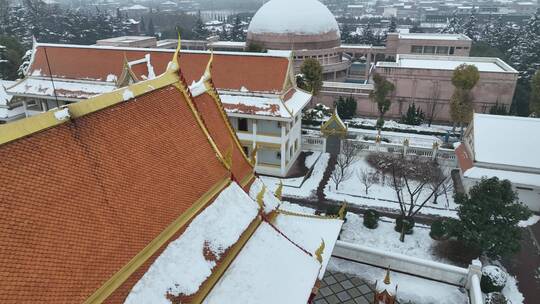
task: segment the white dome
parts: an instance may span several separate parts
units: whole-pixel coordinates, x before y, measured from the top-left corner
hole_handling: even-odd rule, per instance
[[[316,0],[271,0],[261,7],[254,16],[247,31],[255,34],[268,33],[283,34],[312,35],[333,32],[339,35],[339,27],[335,18],[325,5]]]

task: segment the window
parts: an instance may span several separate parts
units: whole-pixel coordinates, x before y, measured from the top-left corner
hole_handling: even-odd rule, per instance
[[[423,47],[421,46],[417,46],[413,45],[412,47],[411,45],[411,53],[414,53],[421,54],[422,52]]]
[[[438,46],[436,52],[438,54],[442,54],[447,55],[448,53],[449,47],[445,46]]]
[[[241,131],[248,131],[248,120],[245,118],[239,118],[238,121],[238,130]]]
[[[245,155],[249,156],[249,148],[246,146],[242,146],[243,152],[244,150]]]
[[[455,50],[455,48],[454,47],[450,47],[450,49],[449,54],[452,55],[454,54]]]
[[[276,152],[276,157],[277,159],[281,159],[281,152]]]
[[[457,47],[454,49],[459,50],[463,49],[461,48],[463,47]]]
[[[434,54],[435,52],[435,46],[424,46],[424,50],[423,53],[426,54]]]

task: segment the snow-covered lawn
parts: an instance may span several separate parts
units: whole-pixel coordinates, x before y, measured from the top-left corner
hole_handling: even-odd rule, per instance
[[[429,135],[425,135],[410,133],[405,133],[385,131],[381,131],[381,136],[383,139],[387,139],[393,144],[402,145],[406,138],[409,140],[409,145],[412,147],[417,147],[432,148],[434,142],[436,142],[440,145],[444,142],[436,136]],[[373,130],[353,128],[349,128],[349,133],[357,135],[357,139],[363,139],[363,136],[374,137],[378,134],[378,130]]]
[[[401,304],[410,301],[416,304],[429,304],[433,303],[442,304],[467,304],[469,300],[466,289],[409,275],[393,272],[391,274],[391,280],[398,285],[397,297]],[[385,275],[385,269],[331,257],[328,267],[329,270],[352,274],[372,284],[383,279]]]
[[[313,167],[310,177],[304,180],[305,177],[287,179],[280,179],[280,178],[264,176],[260,177],[268,188],[273,192],[277,189],[281,180],[284,185],[282,191],[283,196],[303,198],[315,197],[315,192],[322,178],[327,166],[330,155],[327,153],[314,152],[311,156],[306,157],[305,164],[307,168]]]
[[[452,130],[452,126],[438,125],[433,124],[429,127],[428,124],[424,124],[417,126],[409,125],[400,123],[393,120],[385,120],[383,128],[396,129],[402,130],[407,131],[405,130],[416,132],[438,132],[442,134]],[[355,123],[353,124],[360,125],[370,127],[375,127],[376,125],[377,119],[363,118],[354,118],[348,121]]]
[[[400,234],[394,230],[394,220],[389,218],[383,217],[379,219],[379,226],[375,229],[369,229],[363,225],[363,217],[349,212],[347,215],[347,222],[343,225],[343,229],[341,235],[341,240],[347,242],[376,248],[384,251],[402,254],[419,258],[451,264],[446,259],[436,256],[434,252],[434,246],[438,243],[429,236],[430,228],[424,225],[416,224],[412,235],[405,235],[405,242],[400,242],[399,239]]]
[[[349,168],[353,172],[351,177],[340,184],[337,191],[334,182],[330,179],[325,189],[325,194],[327,198],[338,201],[346,201],[353,204],[368,207],[372,207],[399,210],[399,205],[395,191],[390,184],[391,177],[387,176],[385,184],[381,183],[373,184],[369,189],[368,194],[366,194],[364,187],[360,180],[359,173],[363,170],[376,171],[367,162],[364,156],[357,161]],[[449,217],[457,217],[456,209],[456,205],[453,200],[453,193],[452,192],[439,197],[436,205],[431,201],[426,204],[419,213]],[[420,195],[420,199],[429,195],[429,187],[426,186],[424,191]]]

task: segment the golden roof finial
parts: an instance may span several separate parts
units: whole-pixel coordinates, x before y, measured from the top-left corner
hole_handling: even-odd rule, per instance
[[[211,50],[210,57],[205,70],[204,74],[205,80],[209,80],[212,78],[211,73],[213,62],[214,57],[213,52],[213,50]]]
[[[225,164],[228,168],[230,171],[232,168],[232,163],[233,161],[232,156],[233,152],[233,148],[232,143],[231,145],[227,150],[224,156],[224,160]]]
[[[390,269],[388,266],[386,273],[384,281],[385,284],[388,285],[391,283],[390,278]]]
[[[181,37],[179,29],[178,31],[178,40],[177,47],[175,51],[174,56],[172,60],[173,67],[170,67],[176,70],[180,69],[179,68],[179,59],[181,47]]]
[[[317,261],[322,264],[323,261],[322,256],[323,252],[324,254],[325,244],[324,239],[322,239],[321,245],[319,247],[315,252],[315,254]]]
[[[258,145],[256,145],[252,152],[250,157],[250,161],[254,167],[256,164],[256,158],[258,150]]]
[[[264,195],[266,190],[266,186],[264,184],[261,190],[257,195],[257,202],[259,205],[259,206],[261,209],[262,210],[264,206]]]
[[[282,194],[283,184],[281,178],[278,186],[278,187],[275,192],[275,197],[279,199],[281,202],[282,198]]]
[[[347,203],[348,202],[344,201],[341,207],[338,212],[338,215],[341,220],[344,220],[345,219],[345,215],[347,204]]]

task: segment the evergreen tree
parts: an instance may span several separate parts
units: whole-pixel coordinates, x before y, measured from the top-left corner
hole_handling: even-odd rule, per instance
[[[375,40],[375,36],[370,22],[368,22],[364,28],[362,32],[362,34],[359,40],[361,40],[359,42],[363,44],[374,44]]]
[[[393,33],[397,32],[397,22],[396,17],[392,16],[390,22],[387,32],[389,33]]]
[[[348,23],[343,23],[343,25],[341,31],[341,36],[342,42],[347,43],[351,43],[351,34],[352,30],[350,24]]]
[[[421,33],[424,31],[422,31],[417,23],[415,23],[409,30],[410,33]]]
[[[525,206],[519,203],[517,195],[512,189],[511,183],[507,180],[500,181],[497,177],[488,179],[484,179],[474,186],[473,186],[468,195],[461,194],[457,194],[455,199],[458,204],[458,211],[459,221],[453,220],[452,230],[456,235],[458,239],[471,248],[479,249],[483,253],[491,257],[496,258],[503,256],[508,256],[518,251],[520,247],[521,232],[518,226],[519,221],[528,219],[532,212]]]
[[[219,36],[221,41],[228,41],[230,38],[227,28],[225,24],[223,24],[222,27],[221,32],[220,30]]]
[[[322,87],[323,82],[322,79],[322,67],[317,59],[309,58],[302,63],[300,71],[302,75],[305,86],[301,88],[313,94],[313,95],[317,95]]]
[[[402,123],[410,125],[414,125],[416,126],[420,125],[424,122],[425,116],[423,112],[419,107],[417,108],[414,102],[410,104],[405,115],[402,117],[401,122]]]
[[[454,12],[451,18],[448,22],[446,27],[440,31],[442,32],[440,33],[457,34],[463,33],[462,24],[462,19],[457,16],[456,12]]]
[[[193,38],[199,40],[203,40],[209,37],[209,33],[204,24],[199,13],[199,15],[194,26],[193,31]]]
[[[353,118],[356,113],[357,103],[353,96],[349,96],[345,98],[344,99],[341,95],[337,100],[336,104],[337,110],[341,118],[345,119],[349,119]]]
[[[519,72],[521,77],[526,81],[530,80],[540,65],[540,8],[528,21],[522,28],[520,32],[521,32],[516,44],[512,49],[511,53],[511,63]]]
[[[464,124],[469,123],[472,118],[474,110],[473,104],[474,98],[471,92],[479,80],[479,73],[477,68],[473,65],[462,64],[455,69],[453,73],[452,82],[455,88],[451,99],[450,110],[451,117],[455,124],[458,123],[461,127],[461,131],[462,133]]]
[[[463,33],[475,42],[478,39],[479,35],[477,25],[476,9],[475,11],[474,7],[468,19],[463,26]]]
[[[396,89],[393,83],[389,82],[386,78],[376,72],[373,77],[374,85],[374,89],[369,96],[372,102],[376,103],[379,113],[379,117],[377,121],[377,128],[380,129],[384,126],[384,116],[386,112],[390,109],[391,104],[391,100],[388,96]]]
[[[154,19],[150,18],[147,31],[146,30],[146,35],[149,36],[155,36],[155,29],[154,25],[153,20]]]
[[[537,70],[537,71],[531,80],[531,89],[530,100],[529,104],[531,113],[533,113],[536,117],[540,117],[540,70]]]
[[[238,15],[237,14],[234,20],[233,26],[231,30],[230,39],[232,41],[245,41],[245,37],[243,28],[241,22],[240,16]]]

